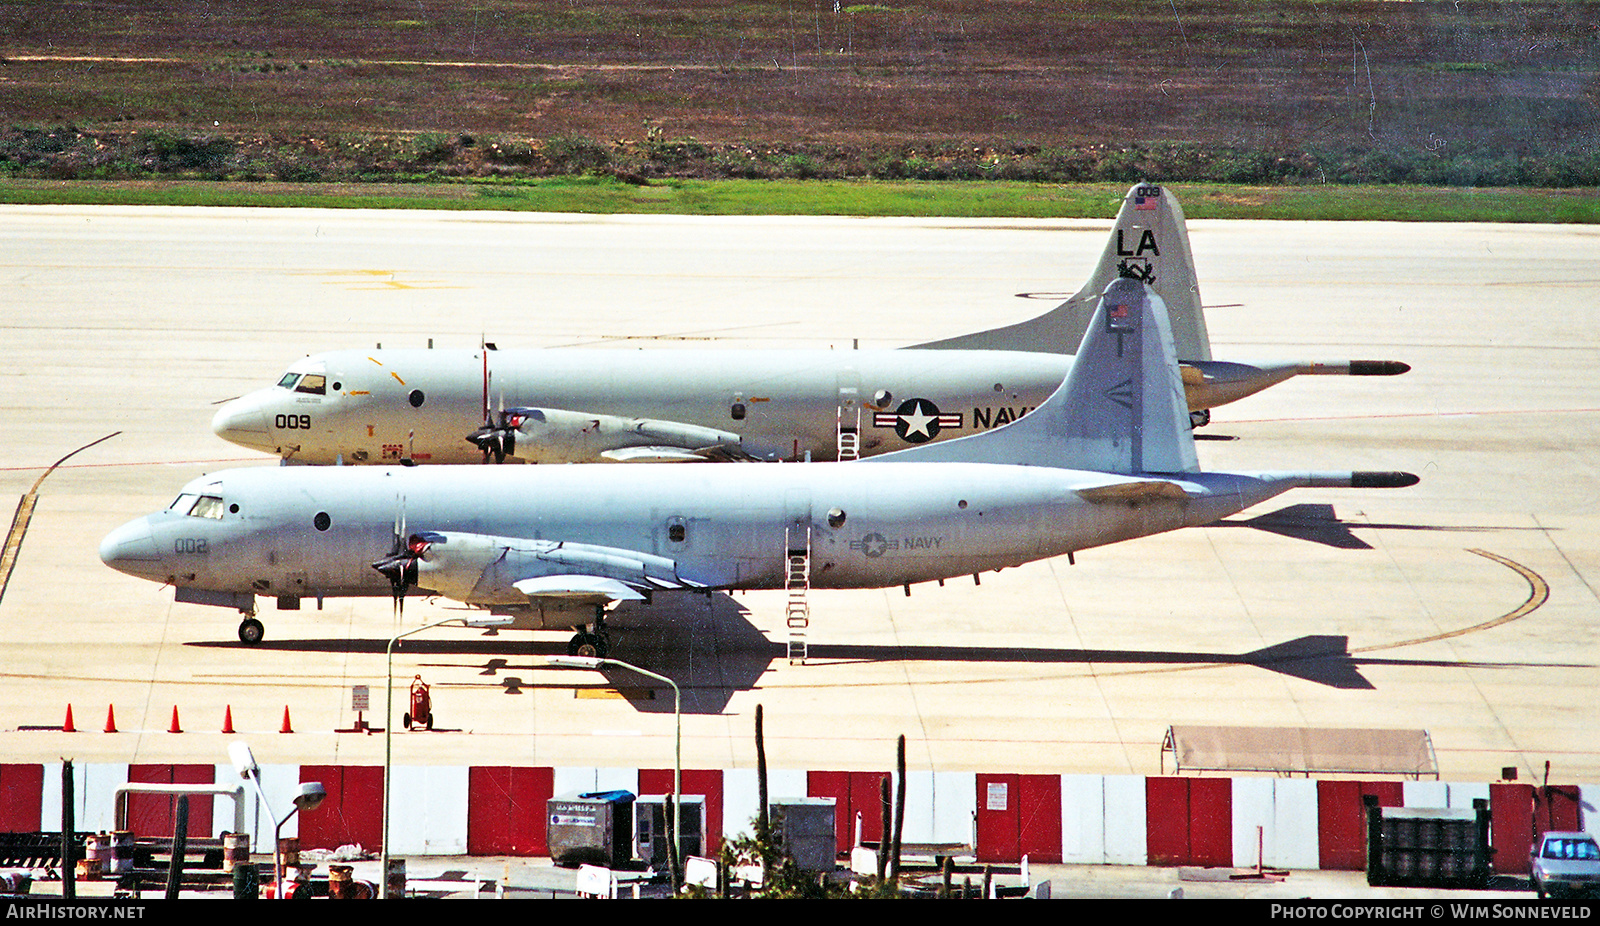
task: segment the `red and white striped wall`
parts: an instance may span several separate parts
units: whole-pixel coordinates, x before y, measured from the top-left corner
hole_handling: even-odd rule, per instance
[[[1384,806],[1471,808],[1473,799],[1489,800],[1496,862],[1501,873],[1525,872],[1527,848],[1537,831],[1600,828],[1600,815],[1581,812],[1600,801],[1600,785],[1536,787],[1528,784],[1320,780],[1261,777],[1026,775],[959,772],[910,772],[907,777],[905,844],[973,846],[980,861],[1015,862],[1025,855],[1041,863],[1214,866],[1358,870],[1364,865],[1363,795],[1375,795]],[[670,792],[672,769],[397,766],[392,770],[391,853],[405,855],[545,855],[545,802],[552,796],[621,789],[641,795]],[[383,771],[380,766],[269,765],[261,769],[269,806],[285,813],[301,781],[321,781],[329,794],[319,810],[289,818],[282,835],[298,837],[302,848],[333,848],[354,843],[375,851],[381,844]],[[115,828],[114,794],[128,782],[243,785],[232,766],[82,763],[74,765],[75,825],[83,832]],[[883,772],[778,770],[768,774],[771,798],[830,797],[836,799],[836,835],[841,851],[853,844],[858,819],[863,841],[881,837],[879,790]],[[52,830],[61,828],[61,764],[0,764],[0,831]],[[709,852],[722,838],[746,834],[756,813],[758,788],[755,770],[683,770],[683,793],[705,796]],[[173,824],[171,797],[133,794],[128,797],[129,827],[142,836],[169,835]],[[216,836],[233,827],[234,811],[229,797],[193,797],[190,806],[190,836]],[[256,847],[270,844],[274,820],[248,787],[243,793],[246,826]]]

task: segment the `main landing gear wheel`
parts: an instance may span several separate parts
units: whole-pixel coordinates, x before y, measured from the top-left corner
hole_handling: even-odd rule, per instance
[[[241,621],[238,630],[238,636],[241,642],[247,645],[254,645],[260,643],[264,636],[264,626],[260,621],[252,617],[248,617]]]
[[[568,655],[595,658],[605,658],[609,651],[609,635],[602,633],[579,632],[568,642]]]

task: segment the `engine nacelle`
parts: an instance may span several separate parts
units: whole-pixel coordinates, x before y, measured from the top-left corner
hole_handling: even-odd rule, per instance
[[[589,544],[515,538],[457,532],[424,532],[413,536],[423,540],[417,559],[416,585],[469,604],[488,606],[528,606],[531,594],[515,586],[537,579],[535,595],[575,603],[599,604],[623,597],[643,597],[642,590],[692,587],[696,584],[678,577],[674,560],[650,554]]]
[[[663,420],[594,414],[558,409],[521,407],[505,410],[503,420],[510,438],[507,455],[527,462],[544,463],[572,463],[638,459],[642,456],[657,460],[686,459],[706,459],[696,451],[715,451],[720,448],[737,452],[741,438],[738,434],[705,427]]]

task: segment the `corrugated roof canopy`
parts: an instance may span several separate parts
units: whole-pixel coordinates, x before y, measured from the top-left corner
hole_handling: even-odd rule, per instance
[[[1163,744],[1163,769],[1167,752],[1173,753],[1177,771],[1252,771],[1288,774],[1390,774],[1439,777],[1437,762],[1427,730],[1216,726],[1170,726]]]

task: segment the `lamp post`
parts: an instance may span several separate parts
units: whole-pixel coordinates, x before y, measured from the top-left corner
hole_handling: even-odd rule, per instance
[[[496,617],[484,619],[453,617],[437,621],[397,634],[389,640],[386,653],[386,702],[384,732],[385,755],[384,762],[381,864],[382,880],[380,884],[380,898],[389,899],[390,819],[392,752],[393,652],[401,639],[442,625],[455,624],[471,628],[498,628],[513,623],[513,617]]]
[[[274,813],[262,787],[260,769],[248,745],[243,740],[230,743],[229,755],[241,778],[249,779],[253,784],[260,800],[275,821],[273,849],[274,873],[274,898],[283,899],[282,855],[280,848],[282,826],[298,811],[311,811],[319,807],[326,795],[326,790],[321,782],[306,782],[301,784],[289,811],[280,820]]]
[[[548,656],[547,664],[554,667],[569,668],[597,669],[607,666],[619,667],[668,684],[674,693],[675,743],[674,772],[672,797],[667,815],[667,824],[669,843],[669,857],[674,890],[677,889],[680,869],[678,832],[679,828],[679,804],[681,797],[681,694],[678,684],[669,677],[617,659],[601,657],[565,656]]]

